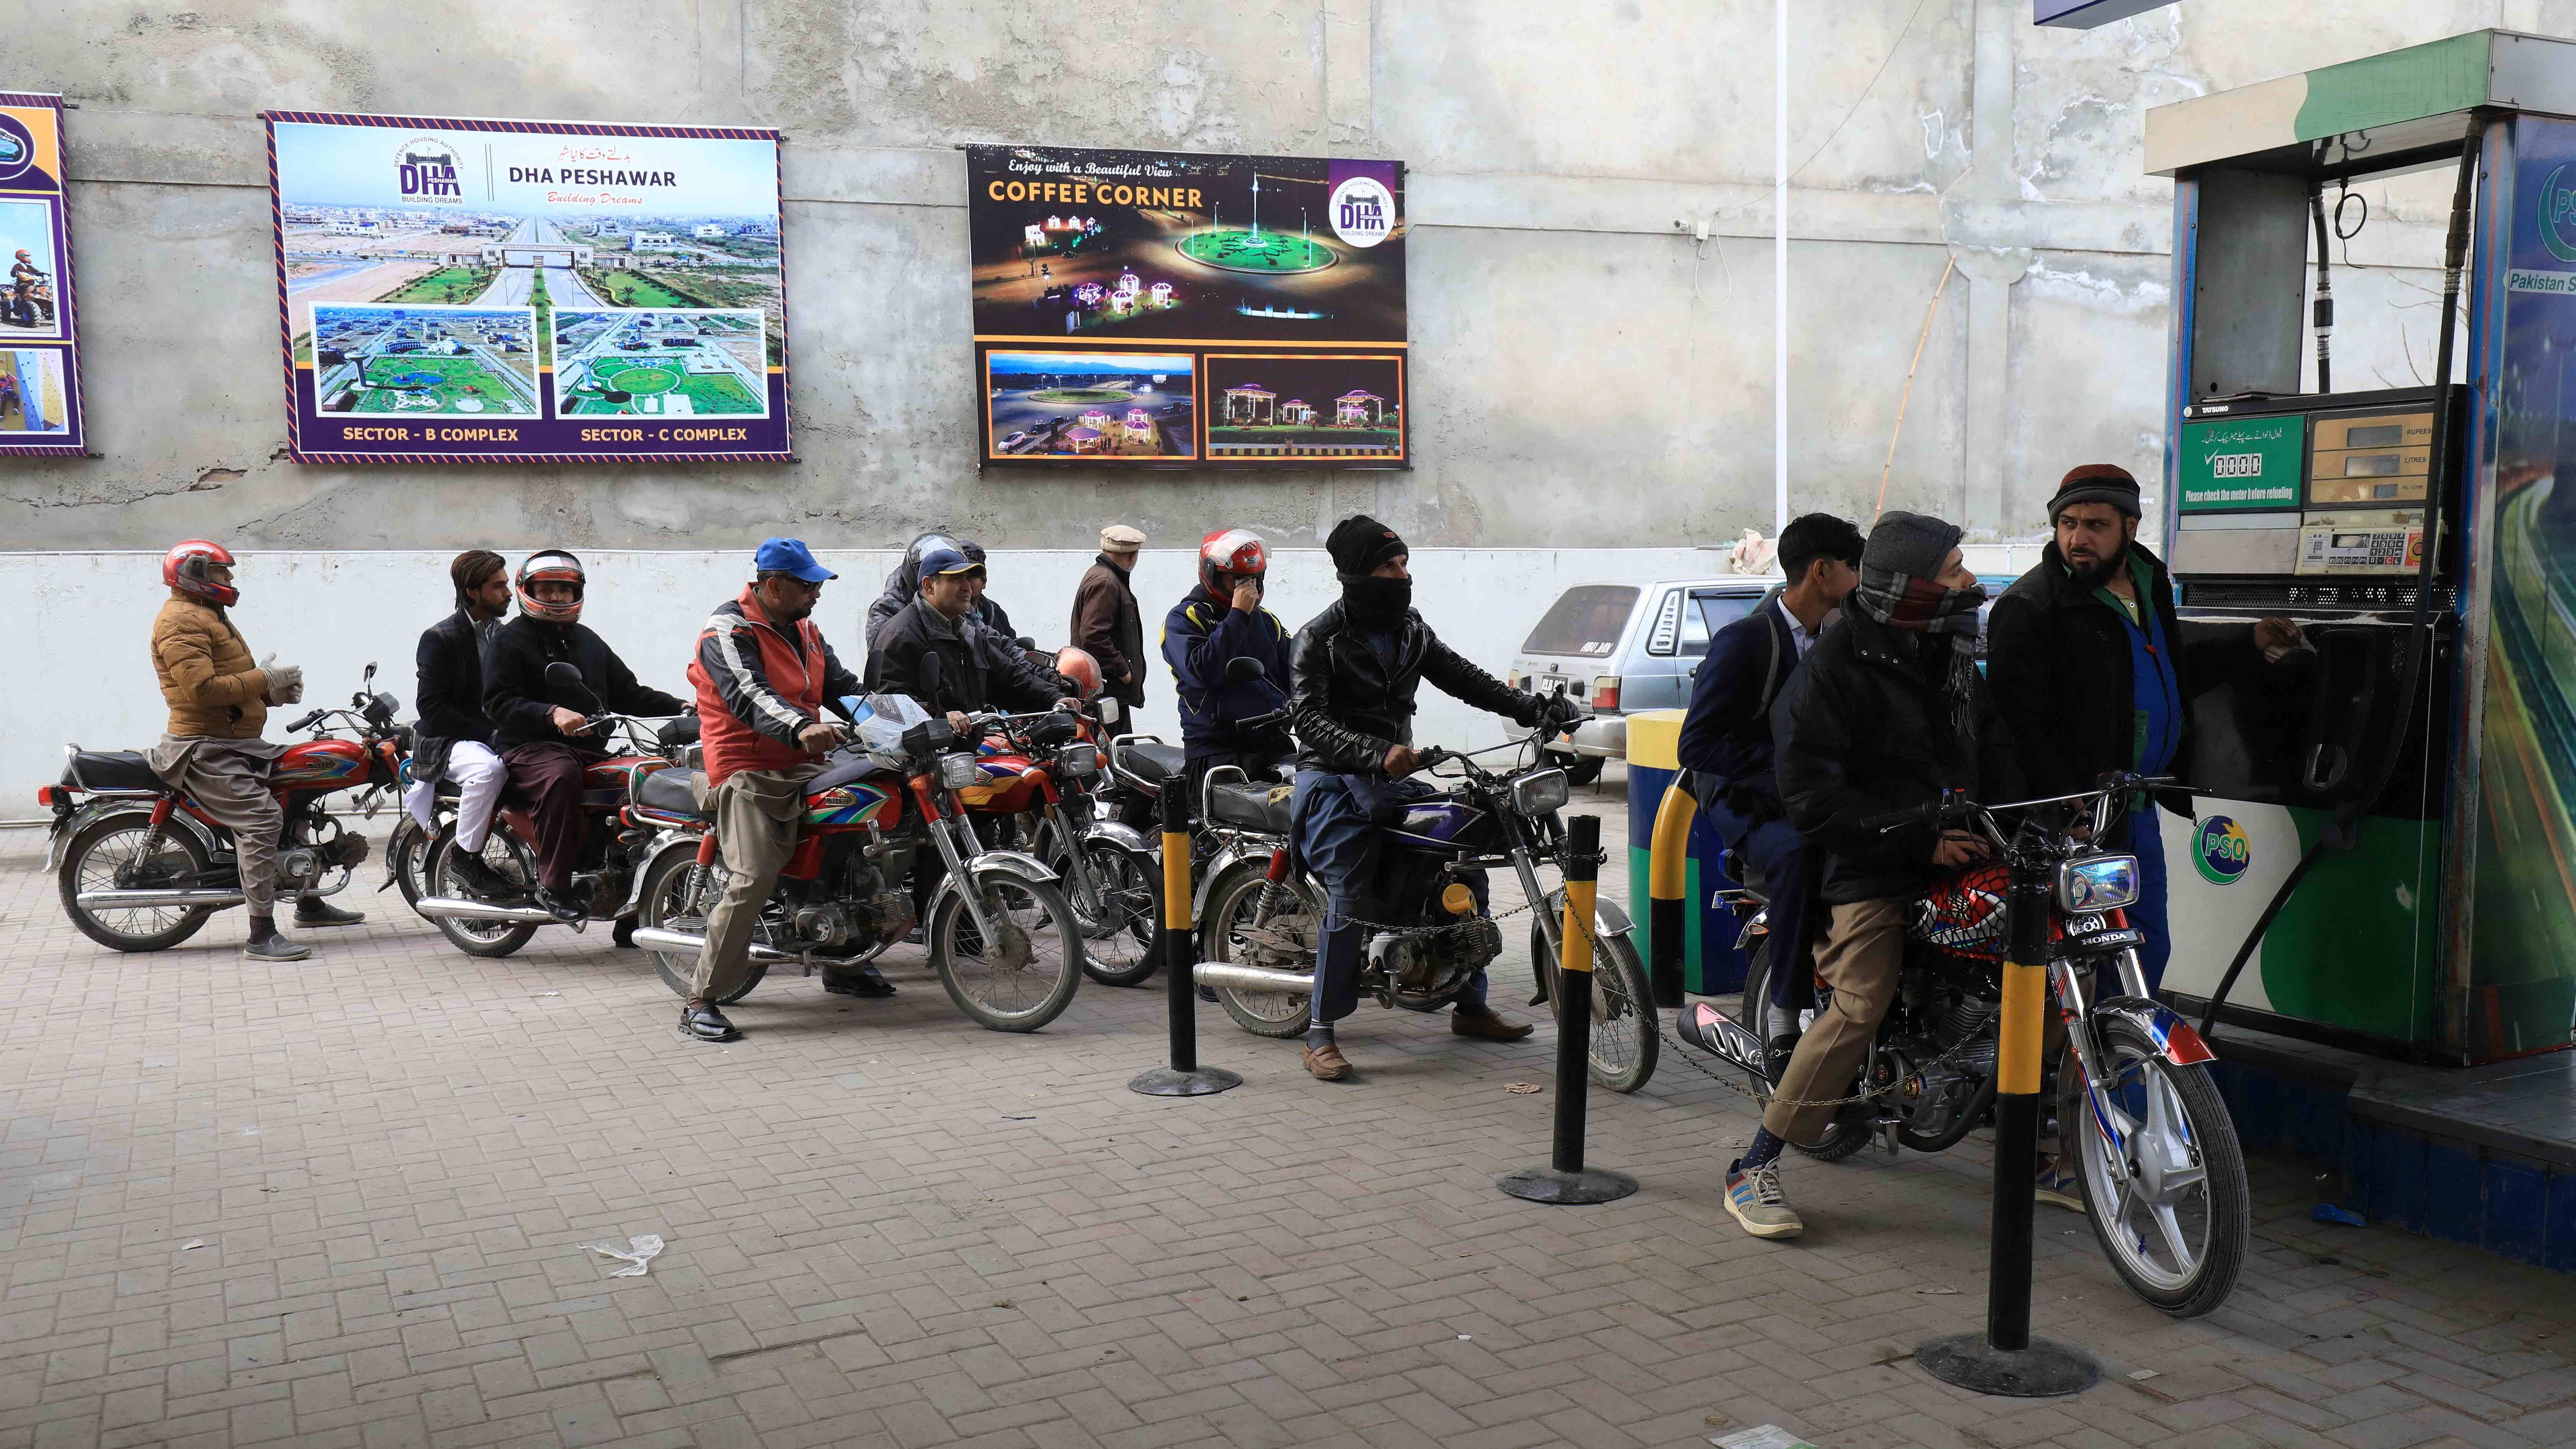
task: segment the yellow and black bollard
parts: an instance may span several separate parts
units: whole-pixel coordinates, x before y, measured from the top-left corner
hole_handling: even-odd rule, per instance
[[[1560,1205],[1605,1203],[1635,1193],[1638,1183],[1623,1173],[1584,1166],[1584,1141],[1593,994],[1592,983],[1600,819],[1586,815],[1571,820],[1565,875],[1565,914],[1558,953],[1556,1099],[1551,1164],[1521,1169],[1502,1178],[1497,1185],[1510,1196]]]
[[[1211,1095],[1242,1084],[1240,1075],[1221,1069],[1200,1067],[1196,1060],[1195,1007],[1195,949],[1193,923],[1191,805],[1181,775],[1166,780],[1161,800],[1164,927],[1160,941],[1167,987],[1169,1035],[1169,1065],[1151,1069],[1130,1080],[1129,1089],[1142,1094],[1172,1097]]]
[[[2038,1126],[2040,1120],[2045,1012],[2048,1008],[2047,958],[2053,882],[2047,863],[2014,850],[2009,907],[2010,950],[2004,971],[1997,1067],[1995,1167],[1990,1246],[1988,1324],[1984,1334],[1964,1334],[1924,1343],[1916,1351],[1917,1363],[1936,1378],[1983,1394],[2017,1397],[2052,1397],[2080,1392],[2098,1381],[2099,1365],[2081,1349],[2031,1336],[2029,1329]],[[2061,1122],[2061,1135],[2075,1131],[2075,1124]]]
[[[1656,1006],[1669,1009],[1684,1005],[1685,917],[1688,869],[1688,841],[1698,804],[1685,785],[1692,777],[1685,771],[1667,788],[1658,807],[1652,830],[1649,863],[1649,974],[1651,995]]]

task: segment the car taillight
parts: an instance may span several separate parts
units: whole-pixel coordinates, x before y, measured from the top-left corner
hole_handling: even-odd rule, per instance
[[[1592,681],[1591,707],[1597,711],[1614,711],[1620,708],[1621,677],[1616,676],[1599,676]]]

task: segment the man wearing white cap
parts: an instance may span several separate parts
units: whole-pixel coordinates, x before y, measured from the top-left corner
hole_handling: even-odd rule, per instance
[[[1123,524],[1113,524],[1101,529],[1099,556],[1079,584],[1071,612],[1070,643],[1089,652],[1101,667],[1105,690],[1132,711],[1143,703],[1143,640],[1140,610],[1129,581],[1145,536],[1140,530]]]

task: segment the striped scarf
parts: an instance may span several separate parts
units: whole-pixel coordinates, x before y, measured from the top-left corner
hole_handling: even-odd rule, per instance
[[[1962,739],[1974,736],[1975,652],[1978,638],[1979,610],[1987,598],[1982,584],[1954,590],[1927,578],[1864,565],[1848,603],[1872,619],[1900,633],[1919,635],[1948,634],[1953,655],[1940,689],[1951,705],[1953,728]]]

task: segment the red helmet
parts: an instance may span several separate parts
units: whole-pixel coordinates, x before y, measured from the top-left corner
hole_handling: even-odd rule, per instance
[[[1089,701],[1099,693],[1103,682],[1102,672],[1094,656],[1082,648],[1069,646],[1058,651],[1053,662],[1054,672],[1069,681],[1080,700]]]
[[[165,555],[162,567],[162,579],[166,586],[220,607],[229,607],[238,601],[238,590],[227,583],[216,583],[209,572],[214,567],[236,567],[235,557],[219,544],[201,539],[191,539],[173,546]]]
[[[531,555],[518,570],[515,588],[522,610],[528,616],[551,622],[574,623],[580,619],[586,578],[580,561],[568,551],[549,549]],[[574,586],[575,598],[568,604],[547,602],[532,596],[531,586],[541,582],[567,582]]]
[[[1217,580],[1219,573],[1260,577],[1266,575],[1267,549],[1262,539],[1250,530],[1237,527],[1210,532],[1203,540],[1200,552],[1200,575],[1204,586],[1212,595],[1221,593]]]

